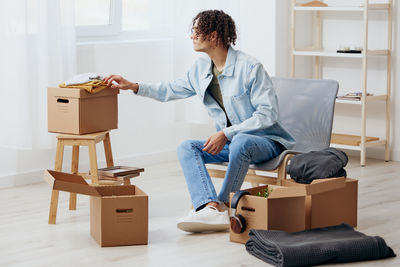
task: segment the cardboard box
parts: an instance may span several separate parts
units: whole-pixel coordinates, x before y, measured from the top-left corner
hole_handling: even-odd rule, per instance
[[[90,205],[90,231],[92,236],[102,247],[109,246],[134,245],[143,245],[148,243],[148,196],[136,186],[132,185],[118,186],[94,186],[88,185],[82,176],[48,170],[44,173],[44,179],[51,185],[52,189],[57,190],[82,194],[91,196]]]
[[[344,185],[327,191],[313,194],[308,193],[306,200],[306,228],[309,229],[337,225],[342,223],[346,223],[354,227],[357,227],[357,216],[358,194],[358,180],[347,178],[337,178],[343,181]],[[283,186],[309,188],[314,184],[323,183],[326,181],[331,179],[322,179],[314,180],[310,185],[298,183],[291,179],[283,181]]]
[[[118,90],[107,89],[95,94],[89,94],[86,90],[77,88],[48,88],[48,132],[75,134],[85,134],[109,130],[118,128],[118,105],[117,100]]]
[[[284,182],[283,186],[277,186],[269,185],[247,189],[251,195],[245,195],[240,200],[237,209],[237,213],[242,215],[246,220],[246,230],[240,234],[236,234],[230,228],[230,240],[234,242],[245,243],[249,239],[248,234],[250,229],[280,230],[290,232],[302,231],[309,228],[309,210],[307,210],[307,200],[309,197],[345,187],[345,178],[331,178],[318,180],[307,186],[287,186]],[[256,196],[257,192],[261,192],[264,188],[272,188],[273,190],[267,198]],[[234,193],[231,193],[230,198],[232,199]],[[321,208],[318,205],[318,210]]]
[[[277,186],[267,185],[248,189],[244,189],[252,195],[244,195],[239,201],[237,208],[237,214],[241,214],[246,219],[246,230],[240,234],[236,234],[230,228],[230,241],[244,243],[249,239],[248,235],[250,228],[259,229],[280,230],[292,232],[304,230],[305,228],[305,194],[302,189],[292,188],[285,188]],[[273,189],[268,198],[256,196],[257,192],[260,192],[266,188]],[[234,193],[229,194],[231,200],[234,194]]]

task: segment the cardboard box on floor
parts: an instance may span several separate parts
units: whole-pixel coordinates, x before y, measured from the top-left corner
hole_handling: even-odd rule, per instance
[[[55,171],[47,170],[44,174],[44,179],[51,185],[52,189],[57,190],[77,193],[91,196],[90,205],[90,231],[93,238],[103,247],[110,246],[133,245],[144,245],[148,243],[148,196],[136,186],[132,185],[118,186],[92,186],[87,183],[82,176]]]
[[[318,183],[313,183],[306,187],[294,187],[268,185],[246,189],[252,195],[246,195],[241,198],[237,207],[237,213],[242,215],[246,221],[246,230],[240,234],[236,234],[230,228],[230,240],[234,242],[245,243],[249,238],[248,234],[250,229],[280,230],[290,232],[301,231],[307,229],[307,217],[306,200],[307,196],[317,194],[344,187],[345,183],[344,178],[325,179]],[[261,192],[266,188],[273,190],[267,198],[256,196],[257,192]],[[234,193],[230,193],[230,199],[232,199]]]
[[[85,134],[109,130],[118,128],[118,98],[119,90],[106,89],[94,94],[89,94],[86,90],[77,88],[48,88],[48,132],[75,134]]]
[[[299,231],[305,228],[305,195],[303,190],[295,188],[285,188],[277,186],[268,185],[246,189],[251,195],[242,196],[237,206],[236,212],[244,217],[246,221],[246,228],[244,232],[240,234],[234,233],[230,228],[230,241],[244,243],[249,239],[248,235],[250,228],[259,229],[269,229],[289,231]],[[268,198],[261,197],[255,195],[259,192],[261,192],[265,189],[272,190]],[[230,200],[232,200],[234,193],[230,193]]]
[[[344,186],[337,188],[333,188],[325,192],[316,193],[312,193],[312,190],[309,190],[306,199],[306,229],[330,226],[346,223],[354,227],[357,227],[357,216],[358,194],[358,180],[347,178],[336,178],[343,180]],[[295,182],[293,179],[289,179],[282,182],[282,186],[304,188],[309,189],[316,184],[320,184],[329,179],[316,179],[310,184],[303,184]]]

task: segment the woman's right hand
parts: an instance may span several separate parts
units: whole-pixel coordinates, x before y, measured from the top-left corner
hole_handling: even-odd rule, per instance
[[[107,82],[107,86],[108,86],[113,89],[120,89],[125,90],[132,89],[136,94],[138,90],[138,85],[137,83],[133,83],[123,78],[122,76],[118,75],[109,75],[103,79],[106,84]]]

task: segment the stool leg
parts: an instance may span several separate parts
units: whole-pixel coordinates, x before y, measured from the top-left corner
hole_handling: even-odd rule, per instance
[[[98,169],[97,158],[96,149],[96,145],[94,141],[88,144],[89,155],[90,161],[91,174],[92,184],[97,185],[99,184]]]
[[[105,139],[103,140],[105,155],[106,159],[107,167],[113,167],[114,165],[112,153],[110,140],[110,136],[109,133],[107,133]]]
[[[71,173],[76,174],[78,173],[79,159],[79,145],[74,145],[72,151],[71,171]],[[69,210],[76,210],[77,194],[75,193],[70,193],[69,206]]]
[[[51,200],[50,205],[49,217],[48,224],[55,224],[56,222],[57,209],[58,205],[59,191],[57,190],[52,190]]]
[[[48,224],[54,224],[56,223],[56,219],[58,204],[59,191],[57,190],[52,190],[51,200],[50,204],[49,215]],[[56,155],[55,164],[55,170],[57,171],[61,171],[62,169],[63,158],[64,148],[64,143],[62,140],[58,140],[57,145]]]

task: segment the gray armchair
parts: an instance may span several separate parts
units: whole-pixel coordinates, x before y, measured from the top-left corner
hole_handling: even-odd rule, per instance
[[[335,101],[339,86],[337,81],[329,80],[320,80],[272,77],[272,80],[277,94],[280,111],[280,118],[283,125],[296,140],[296,145],[290,150],[285,150],[277,157],[263,163],[250,165],[248,173],[245,180],[254,184],[281,184],[282,179],[286,179],[286,167],[290,159],[296,154],[323,149],[329,147],[331,138]],[[208,164],[207,168],[211,177],[218,178],[225,178],[225,172],[224,167],[227,163],[219,164]],[[273,176],[260,175],[255,171],[272,172],[278,173]]]

